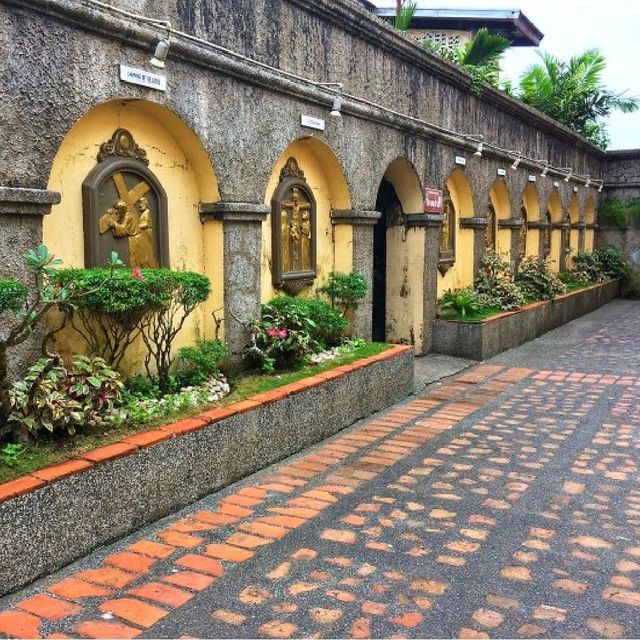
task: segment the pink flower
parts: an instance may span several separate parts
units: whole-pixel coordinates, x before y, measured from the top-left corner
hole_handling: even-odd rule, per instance
[[[135,267],[132,271],[132,275],[131,273],[132,278],[143,281],[144,280],[144,276],[140,268],[141,267]]]
[[[273,328],[267,330],[267,335],[271,338],[279,337],[278,336],[278,330]]]
[[[288,335],[288,331],[284,329],[278,332],[278,337],[281,339],[286,339]]]

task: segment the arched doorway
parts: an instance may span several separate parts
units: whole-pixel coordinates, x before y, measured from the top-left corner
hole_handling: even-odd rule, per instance
[[[594,250],[594,227],[596,220],[596,209],[594,197],[590,196],[587,200],[585,210],[585,219],[586,227],[585,231],[584,250],[590,252]]]
[[[486,247],[494,249],[497,253],[507,256],[510,260],[511,248],[511,230],[508,228],[500,228],[500,221],[506,221],[511,217],[511,213],[509,197],[509,193],[504,180],[499,179],[494,182],[490,191],[489,202],[495,213],[494,229],[495,239],[494,247]]]
[[[540,228],[531,223],[540,223],[540,212],[539,197],[537,189],[535,185],[529,184],[525,190],[522,198],[523,214],[523,218],[527,223],[527,229],[525,243],[525,257],[538,256],[543,255],[544,251],[540,245]]]
[[[372,337],[377,341],[389,341],[415,344],[416,338],[412,292],[421,293],[422,273],[420,269],[410,269],[409,260],[414,264],[423,253],[420,249],[418,232],[414,230],[408,231],[405,224],[407,214],[422,213],[423,205],[421,184],[413,165],[406,159],[398,158],[389,165],[380,183],[376,199],[376,210],[382,214],[374,229]]]

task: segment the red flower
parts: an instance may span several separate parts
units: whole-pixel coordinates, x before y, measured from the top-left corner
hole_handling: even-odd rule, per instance
[[[140,268],[141,267],[135,267],[132,271],[132,275],[131,273],[132,278],[143,281],[144,280],[144,276]]]

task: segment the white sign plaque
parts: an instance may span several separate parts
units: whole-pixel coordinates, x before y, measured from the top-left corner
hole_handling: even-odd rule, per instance
[[[456,156],[455,159],[455,164],[462,166],[465,166],[466,164],[466,158],[465,158],[461,156]]]
[[[120,81],[161,91],[166,91],[167,85],[167,80],[165,76],[149,72],[142,69],[131,67],[120,63]]]
[[[325,130],[325,120],[321,118],[305,115],[301,115],[301,125],[304,127],[310,128],[323,131]]]
[[[529,175],[528,178],[529,182],[535,182],[537,181],[537,177],[534,175]]]
[[[506,176],[506,169],[502,168],[498,168],[497,171],[497,175],[500,176]]]

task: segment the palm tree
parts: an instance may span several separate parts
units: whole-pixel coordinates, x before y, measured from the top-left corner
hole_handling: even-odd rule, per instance
[[[567,61],[563,61],[546,52],[539,52],[542,63],[533,65],[526,70],[520,79],[519,97],[525,102],[565,125],[573,129],[590,141],[603,148],[607,148],[608,138],[606,128],[602,120],[614,111],[633,112],[640,106],[636,97],[624,97],[624,93],[617,94],[603,86],[602,75],[606,67],[605,57],[596,49],[589,49]]]
[[[409,28],[417,7],[416,2],[407,2],[407,0],[396,0],[396,15],[394,23],[395,28],[401,31],[405,31]]]
[[[501,35],[492,33],[486,28],[481,28],[469,42],[453,47],[447,46],[427,38],[423,39],[423,45],[426,49],[439,55],[464,67],[474,77],[474,84],[480,85],[485,82],[495,86],[499,86],[500,61],[504,52],[512,45],[511,41]]]

